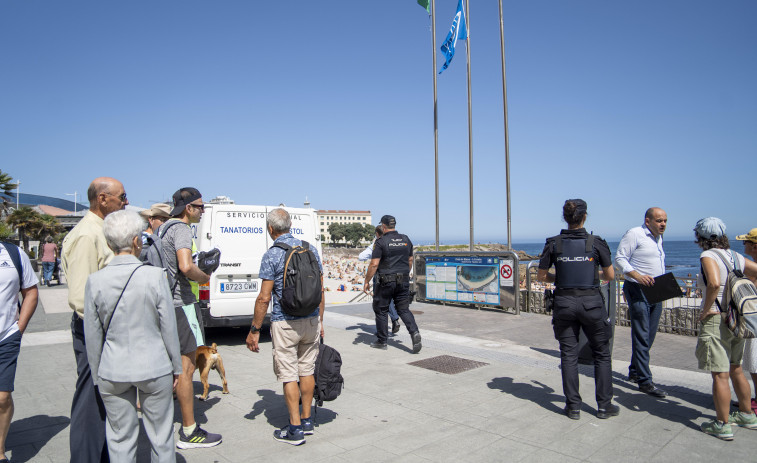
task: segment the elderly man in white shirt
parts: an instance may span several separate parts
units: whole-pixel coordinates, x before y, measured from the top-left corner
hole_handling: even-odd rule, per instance
[[[655,278],[665,273],[665,254],[663,248],[663,235],[667,222],[667,215],[661,208],[653,207],[646,211],[644,225],[628,230],[621,240],[617,250],[615,262],[625,276],[623,291],[629,309],[632,337],[632,355],[628,379],[632,382],[638,383],[640,391],[657,398],[663,398],[667,396],[666,392],[656,387],[652,381],[652,375],[649,364],[650,358],[650,351],[656,335],[662,310],[662,303],[648,304],[640,286],[652,286]]]

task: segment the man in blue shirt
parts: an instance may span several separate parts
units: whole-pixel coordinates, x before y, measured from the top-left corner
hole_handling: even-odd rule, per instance
[[[259,276],[262,280],[261,290],[256,300],[252,326],[246,341],[247,347],[254,352],[259,352],[260,329],[263,323],[270,301],[273,301],[271,316],[271,334],[274,372],[283,386],[285,399],[289,414],[289,425],[274,432],[274,439],[295,445],[299,445],[305,442],[304,434],[313,434],[314,428],[310,416],[315,384],[314,371],[319,348],[319,337],[324,335],[322,324],[325,301],[322,293],[320,304],[314,307],[310,314],[302,317],[288,315],[282,311],[281,302],[283,288],[286,250],[274,246],[269,249],[262,258]],[[268,233],[275,243],[283,243],[292,247],[299,246],[303,243],[290,234],[291,218],[288,212],[280,207],[269,212],[266,220]],[[310,247],[317,261],[322,273],[322,264],[316,248]],[[300,412],[300,401],[303,406]]]

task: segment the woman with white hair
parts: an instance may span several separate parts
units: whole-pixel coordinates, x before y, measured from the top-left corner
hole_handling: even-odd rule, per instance
[[[141,233],[145,223],[136,212],[124,210],[110,213],[104,220],[103,231],[108,245],[116,255],[105,268],[89,276],[85,292],[84,325],[88,358],[94,383],[98,386],[107,412],[106,438],[111,462],[135,462],[139,424],[136,406],[138,389],[140,397],[144,428],[151,444],[151,462],[175,462],[172,391],[182,370],[177,327],[172,299],[164,269],[143,264],[137,258],[142,248]]]
[[[715,419],[701,424],[701,430],[723,440],[733,440],[732,425],[753,429],[757,429],[757,418],[750,405],[751,392],[749,384],[744,375],[742,368],[745,340],[735,337],[729,329],[722,315],[727,308],[721,305],[724,289],[729,270],[738,269],[751,278],[757,277],[757,264],[747,260],[740,254],[731,250],[724,223],[719,218],[708,217],[698,221],[694,229],[697,243],[703,251],[700,256],[702,272],[698,286],[706,285],[699,320],[699,331],[696,349],[696,355],[700,369],[711,372],[713,383],[713,398],[716,414]],[[738,398],[739,410],[729,414],[731,395],[729,377]]]

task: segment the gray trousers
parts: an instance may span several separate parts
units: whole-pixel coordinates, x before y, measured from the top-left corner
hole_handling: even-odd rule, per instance
[[[111,463],[136,462],[136,454],[139,431],[139,422],[136,407],[138,389],[144,428],[151,445],[151,463],[172,463],[176,461],[174,441],[173,424],[174,411],[172,393],[173,375],[169,374],[158,378],[136,382],[113,382],[102,380],[99,389],[107,413],[106,436]]]

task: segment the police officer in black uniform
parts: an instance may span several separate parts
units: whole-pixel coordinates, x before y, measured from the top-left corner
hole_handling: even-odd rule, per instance
[[[396,222],[395,218],[389,215],[385,215],[381,218],[380,225],[384,233],[375,243],[370,265],[365,278],[364,289],[367,293],[374,274],[378,273],[378,285],[374,290],[374,302],[373,307],[376,317],[377,341],[372,343],[371,347],[382,349],[387,349],[388,327],[388,311],[390,303],[393,299],[398,315],[403,321],[411,335],[413,346],[413,353],[418,353],[421,349],[421,337],[413,315],[409,310],[409,305],[411,301],[409,275],[412,266],[413,244],[405,234],[400,234],[395,230]]]
[[[580,420],[581,397],[579,393],[578,365],[579,345],[579,334],[582,328],[593,352],[597,409],[597,417],[603,419],[618,415],[620,408],[612,403],[611,357],[609,347],[611,332],[610,320],[599,289],[600,283],[599,267],[602,267],[602,279],[609,280],[614,278],[611,255],[608,245],[601,237],[588,234],[583,227],[587,214],[587,203],[580,199],[568,199],[563,206],[563,218],[569,226],[558,235],[547,239],[539,264],[537,278],[541,281],[555,283],[555,289],[552,321],[555,337],[560,344],[563,389],[566,399],[565,413],[570,419]],[[554,264],[555,274],[547,273]]]

